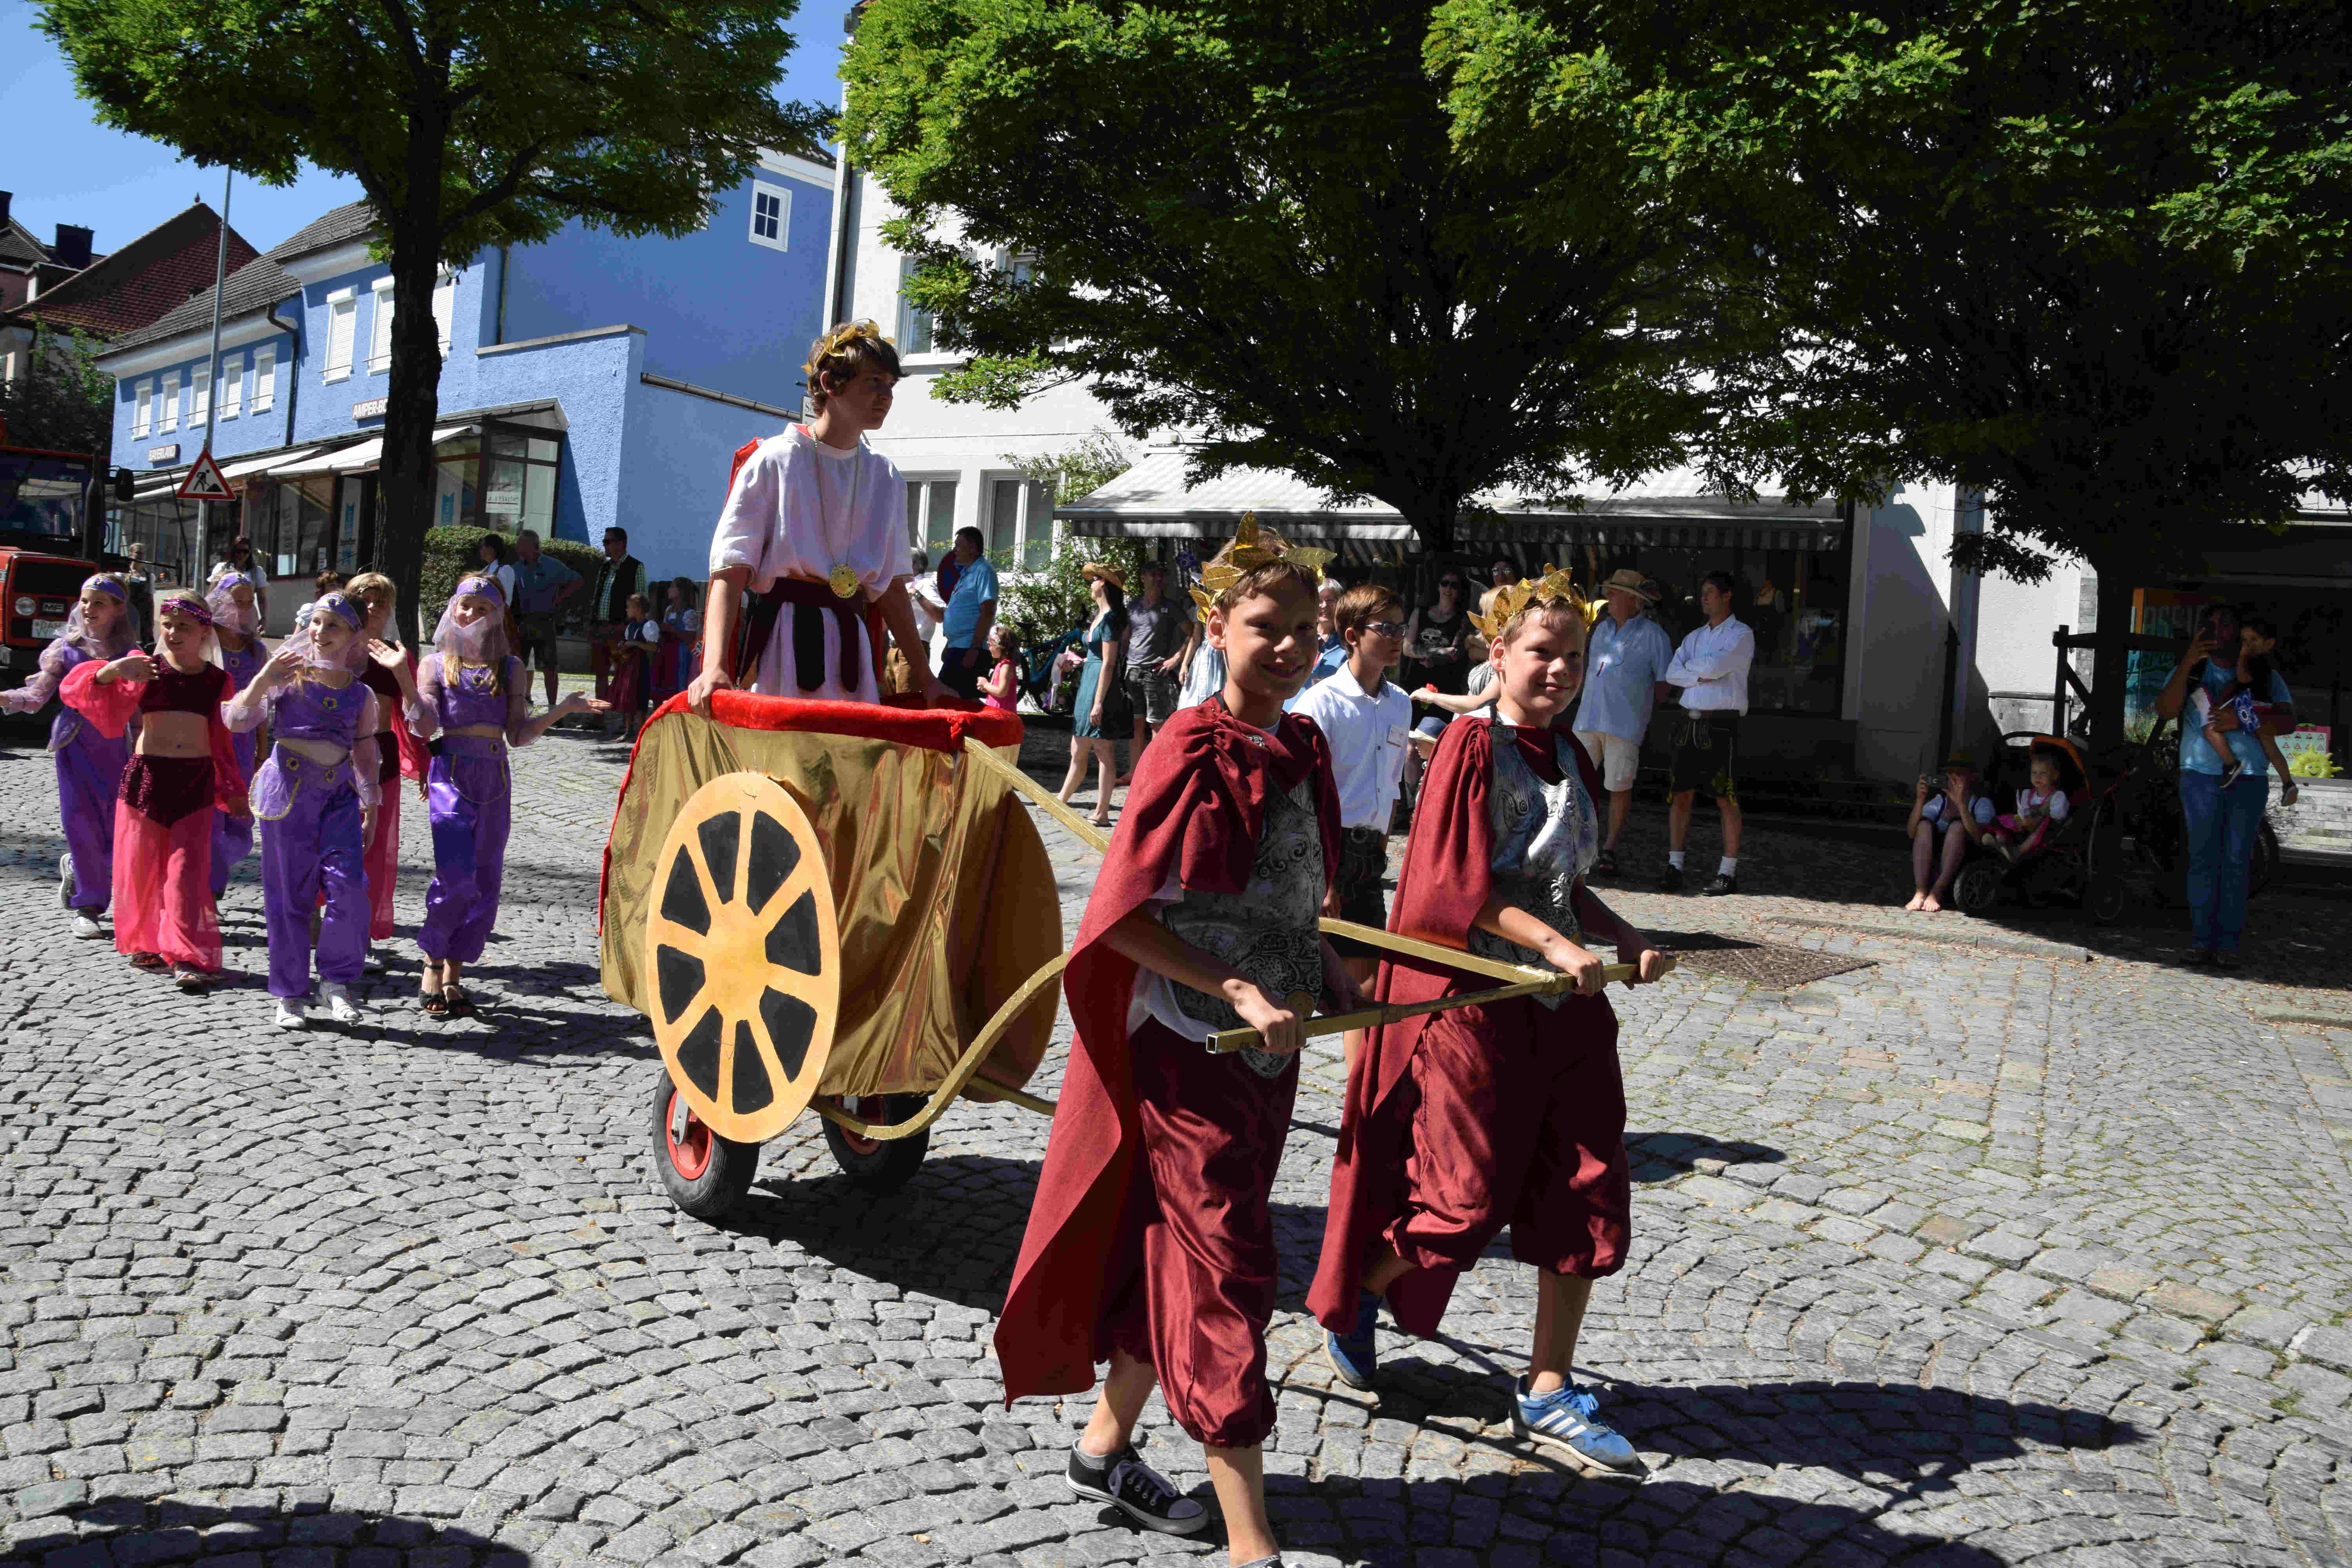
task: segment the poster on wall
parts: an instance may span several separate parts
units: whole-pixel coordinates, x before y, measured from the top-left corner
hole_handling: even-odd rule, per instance
[[[519,517],[523,510],[522,469],[520,464],[502,463],[492,466],[484,492],[484,510],[487,515]]]

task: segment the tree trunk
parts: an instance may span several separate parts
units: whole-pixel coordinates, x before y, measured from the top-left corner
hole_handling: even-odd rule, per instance
[[[431,301],[439,269],[442,234],[440,199],[444,147],[441,129],[419,117],[412,120],[405,207],[383,214],[391,252],[394,315],[387,398],[379,481],[381,515],[376,535],[375,566],[392,578],[397,596],[396,626],[408,647],[422,649],[421,627],[436,624],[438,608],[421,605],[422,546],[435,488],[432,433],[438,416],[438,379],[443,361]]]
[[[2088,714],[2092,756],[2105,757],[2124,743],[2129,654],[2124,641],[2130,634],[2134,588],[2128,566],[2113,558],[2098,558],[2089,562],[2095,574],[2096,603],[2091,702]]]

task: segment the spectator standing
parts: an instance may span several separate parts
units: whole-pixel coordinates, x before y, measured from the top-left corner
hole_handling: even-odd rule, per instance
[[[1314,721],[1328,745],[1339,798],[1342,830],[1339,867],[1324,895],[1323,914],[1385,931],[1389,920],[1382,884],[1387,873],[1389,831],[1410,750],[1411,698],[1383,673],[1400,655],[1403,642],[1403,605],[1391,589],[1377,584],[1361,584],[1340,595],[1330,614],[1349,656],[1330,677],[1298,695],[1292,710]],[[1370,994],[1381,950],[1336,935],[1330,939],[1352,981]],[[1342,1039],[1350,1067],[1362,1044],[1363,1031],[1349,1031]]]
[[[1166,566],[1157,561],[1142,563],[1139,573],[1139,592],[1127,605],[1128,627],[1124,674],[1133,711],[1132,745],[1128,772],[1131,774],[1152,734],[1168,722],[1177,710],[1179,690],[1200,643],[1201,632],[1186,601],[1166,594]]]
[[[508,595],[507,603],[511,605],[516,586],[514,568],[507,563],[507,542],[501,535],[493,532],[485,534],[478,542],[476,574],[494,578]]]
[[[2251,652],[2239,612],[2228,606],[2214,606],[2155,703],[2160,720],[2180,718],[2193,689],[2204,692],[2227,744],[2227,753],[2217,751],[2195,724],[2183,725],[2179,745],[2179,790],[2186,832],[2187,881],[2192,942],[2184,962],[2238,967],[2251,866],[2269,794],[2269,764],[2262,742],[2262,732],[2293,729],[2293,695],[2275,669],[2254,699],[2270,705],[2271,713],[2258,731],[2249,734],[2228,696]]]
[[[977,700],[979,683],[987,667],[988,635],[995,622],[999,590],[997,574],[983,553],[983,538],[977,527],[960,527],[953,539],[952,562],[956,571],[942,618],[945,648],[938,670],[940,682],[965,700]]]
[[[543,673],[548,707],[556,704],[558,683],[557,621],[561,605],[582,588],[580,575],[556,558],[542,552],[538,532],[526,529],[517,534],[514,567],[516,617],[522,639],[518,652],[527,676],[533,664]]]
[[[1736,795],[1736,747],[1740,718],[1748,708],[1748,676],[1756,650],[1752,630],[1732,614],[1736,580],[1728,572],[1716,571],[1703,578],[1698,599],[1707,622],[1685,637],[1665,671],[1665,683],[1682,689],[1681,719],[1675,738],[1670,776],[1669,865],[1658,881],[1661,891],[1680,891],[1684,884],[1685,847],[1697,790],[1705,787],[1715,797],[1722,825],[1723,851],[1717,875],[1702,890],[1712,897],[1735,893],[1742,818]]]
[[[135,645],[152,644],[153,622],[154,568],[147,559],[145,546],[138,542],[128,545],[124,576],[131,625],[131,640]]]
[[[1607,610],[1591,633],[1585,685],[1573,732],[1601,773],[1609,799],[1608,833],[1592,868],[1596,874],[1613,875],[1618,869],[1615,852],[1630,811],[1641,747],[1656,698],[1669,689],[1664,679],[1675,654],[1671,637],[1646,612],[1654,600],[1638,570],[1619,570],[1602,584]]]
[[[631,621],[627,602],[633,597],[644,598],[649,605],[652,598],[647,573],[642,563],[628,553],[626,530],[616,525],[605,530],[601,539],[605,559],[600,566],[591,600],[591,654],[597,698],[610,700],[618,677],[625,629]],[[604,720],[606,736],[617,735],[625,726],[626,719],[615,710]]]
[[[240,534],[231,540],[220,562],[216,563],[207,579],[207,589],[217,586],[224,577],[233,573],[244,575],[254,584],[257,611],[260,616],[257,629],[267,626],[267,615],[268,574],[260,557],[256,554],[249,537]]]
[[[1491,563],[1489,571],[1489,590],[1517,584],[1521,579],[1521,574],[1515,563],[1504,558],[1497,558]]]
[[[1466,583],[1460,571],[1449,569],[1440,574],[1432,604],[1415,612],[1408,621],[1405,682],[1408,687],[1428,686],[1450,695],[1464,694],[1470,663],[1468,646],[1473,626],[1465,601]]]

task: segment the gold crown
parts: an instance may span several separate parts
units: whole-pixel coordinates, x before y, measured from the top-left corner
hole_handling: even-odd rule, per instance
[[[1591,607],[1566,572],[1547,563],[1540,576],[1495,590],[1486,615],[1471,614],[1473,624],[1490,643],[1496,641],[1514,618],[1531,607],[1555,604],[1569,605],[1589,621]]]
[[[845,324],[827,333],[820,340],[803,369],[805,374],[814,378],[825,359],[841,353],[861,339],[869,339],[878,342],[889,342],[873,321],[862,320]]]
[[[1203,612],[1213,609],[1222,594],[1254,570],[1276,563],[1289,563],[1307,568],[1319,582],[1325,566],[1336,554],[1329,550],[1274,542],[1262,544],[1258,521],[1254,510],[1242,516],[1232,545],[1223,552],[1222,558],[1204,566],[1201,573],[1202,586],[1191,590],[1192,597]]]

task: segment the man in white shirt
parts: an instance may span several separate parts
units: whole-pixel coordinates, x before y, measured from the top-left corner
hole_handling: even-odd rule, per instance
[[[1602,584],[1607,612],[1592,628],[1589,646],[1586,679],[1574,727],[1576,736],[1600,771],[1610,799],[1606,838],[1593,867],[1595,874],[1612,875],[1618,870],[1615,851],[1630,810],[1642,744],[1656,698],[1674,657],[1673,641],[1664,629],[1644,613],[1654,596],[1637,570],[1619,570]]]
[[[1658,881],[1661,891],[1680,891],[1684,884],[1685,847],[1697,790],[1706,787],[1716,799],[1722,823],[1723,852],[1717,874],[1702,890],[1712,897],[1738,892],[1737,864],[1743,820],[1736,796],[1735,752],[1740,717],[1747,710],[1748,672],[1756,651],[1752,631],[1731,614],[1736,580],[1729,572],[1708,573],[1699,589],[1699,602],[1708,622],[1684,638],[1664,677],[1667,684],[1682,689],[1682,714],[1675,734],[1670,773],[1669,865]]]
[[[1412,723],[1411,699],[1383,673],[1403,652],[1404,617],[1402,601],[1387,586],[1367,584],[1343,592],[1332,611],[1335,626],[1349,651],[1348,659],[1329,677],[1309,688],[1297,699],[1293,710],[1315,721],[1330,749],[1343,827],[1339,867],[1326,893],[1323,914],[1385,931],[1388,918],[1382,884],[1386,875],[1388,830],[1401,789]],[[1358,987],[1370,987],[1374,978],[1380,951],[1363,943],[1335,936],[1331,942]],[[1350,1064],[1362,1043],[1361,1032],[1349,1032],[1342,1039]]]

